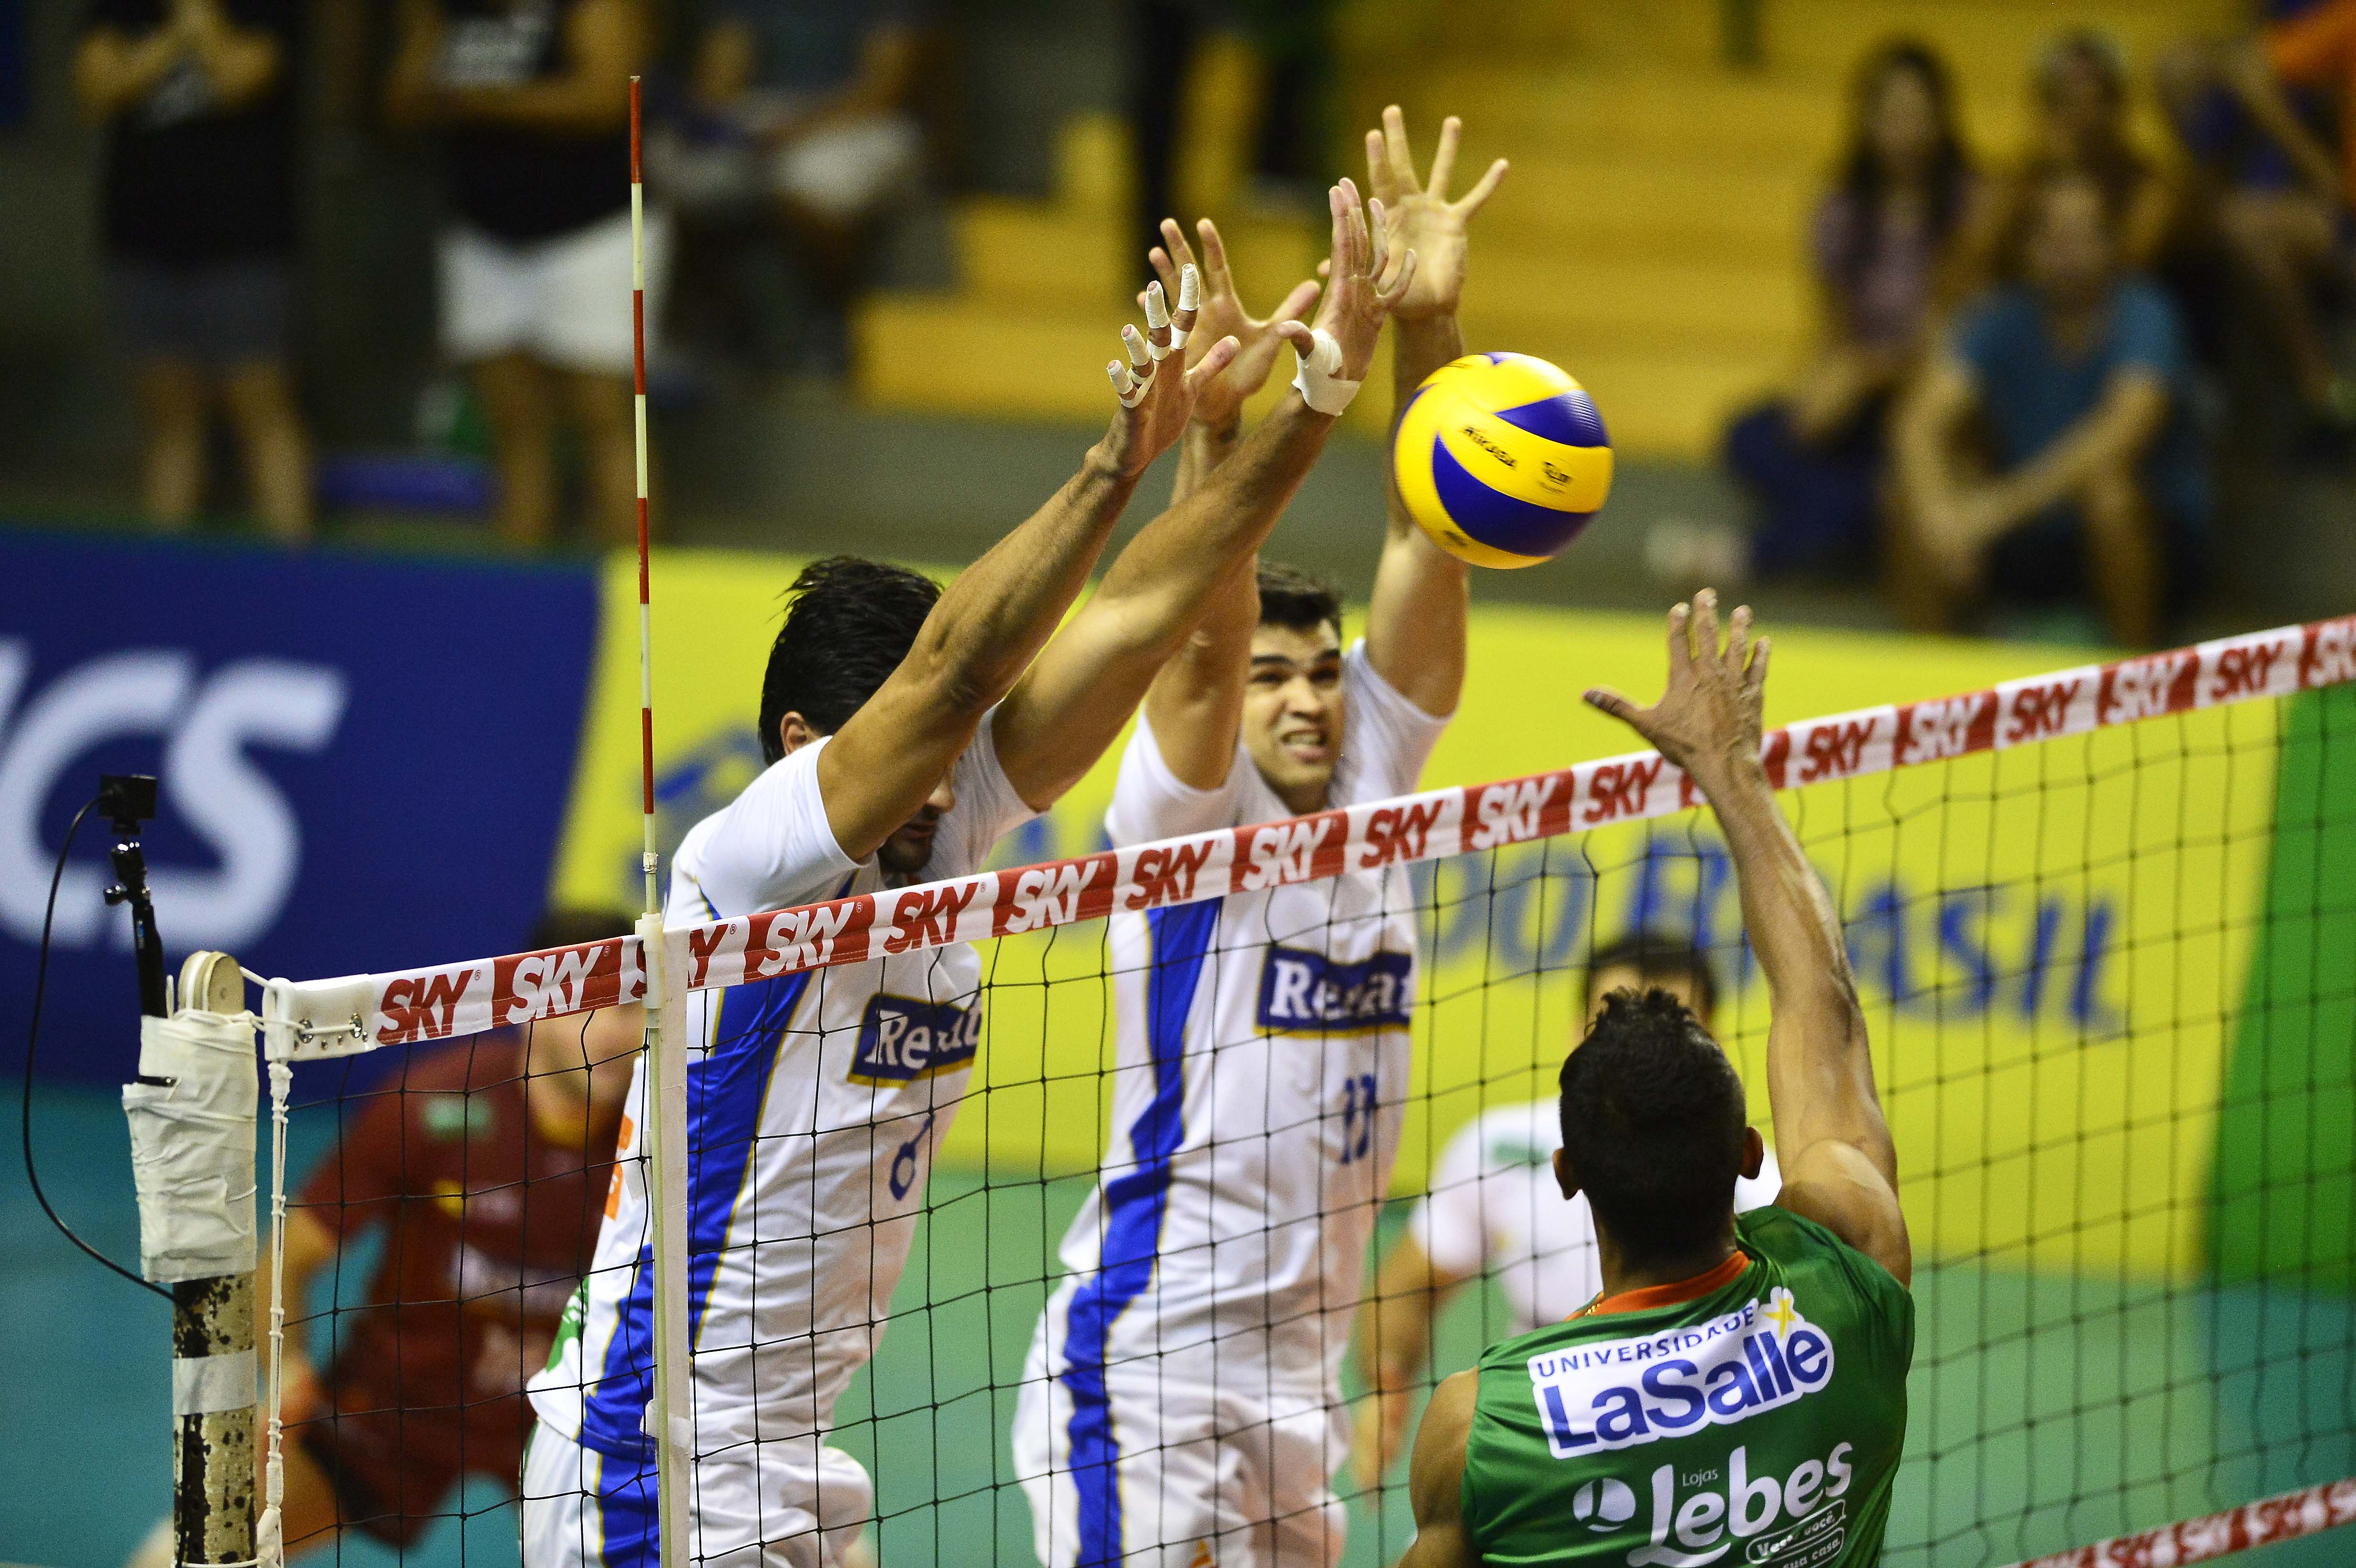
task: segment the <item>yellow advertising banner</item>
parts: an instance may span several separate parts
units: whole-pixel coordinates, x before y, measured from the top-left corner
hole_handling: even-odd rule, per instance
[[[2257,914],[2272,819],[2277,705],[2255,702],[1788,793],[1783,799],[1844,914],[1899,1149],[1919,1252],[2179,1275],[2195,1271],[2222,1064]],[[1691,933],[1715,954],[1730,998],[1719,1022],[1764,1120],[1765,995],[1743,940],[1731,869],[1705,812],[1417,867],[1424,944],[1416,1071],[1395,1189],[1416,1191],[1445,1138],[1483,1107],[1547,1094],[1573,1035],[1589,946],[1641,927]],[[979,1070],[944,1157],[1012,1176],[1057,1176],[1092,1168],[1107,1137],[1112,997],[1098,924],[1000,941],[983,958],[991,986]],[[655,667],[658,803],[665,850],[759,768],[754,729],[762,670],[797,560],[762,555],[668,551],[656,560]],[[1662,624],[1645,617],[1500,607],[1475,611],[1466,699],[1427,770],[1426,785],[1480,783],[1638,748],[1633,737],[1577,699],[1585,686],[1607,683],[1649,701],[1664,679]],[[592,708],[553,894],[566,903],[636,904],[639,816],[635,566],[612,563]],[[1777,644],[1767,723],[1964,691],[2089,661],[2083,650],[1771,627]],[[1114,770],[1110,756],[1061,803],[1001,846],[1001,864],[1054,859],[1098,849]]]

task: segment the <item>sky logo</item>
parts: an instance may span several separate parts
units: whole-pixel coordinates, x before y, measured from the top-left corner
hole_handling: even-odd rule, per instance
[[[877,994],[867,1002],[858,1038],[851,1080],[869,1084],[906,1083],[969,1064],[977,1054],[982,1014],[980,1005],[966,1008]]]
[[[1412,1005],[1412,958],[1408,955],[1381,950],[1359,964],[1335,963],[1321,953],[1272,945],[1264,969],[1257,1016],[1259,1028],[1269,1032],[1337,1032],[1408,1027]]]
[[[1829,1337],[1802,1317],[1789,1290],[1776,1286],[1763,1310],[1757,1299],[1713,1321],[1635,1339],[1580,1344],[1529,1359],[1534,1398],[1554,1457],[1569,1458],[1636,1445],[1746,1420],[1753,1414],[1788,1405],[1827,1386],[1835,1370],[1835,1353]]]

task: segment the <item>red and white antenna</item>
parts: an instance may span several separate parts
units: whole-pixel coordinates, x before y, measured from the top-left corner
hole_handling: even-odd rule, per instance
[[[648,430],[646,396],[644,200],[642,176],[642,80],[633,74],[629,85],[631,251],[641,721],[644,912],[637,928],[648,979],[643,1061],[645,1177],[654,1267],[654,1419],[650,1424],[656,1445],[659,1559],[661,1568],[686,1568],[687,1473],[692,1440],[687,1323],[687,1205],[684,977],[671,963],[662,926],[656,828],[652,708]]]

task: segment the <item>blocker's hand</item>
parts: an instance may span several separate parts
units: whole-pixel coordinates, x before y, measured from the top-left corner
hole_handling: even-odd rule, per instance
[[[1461,136],[1461,121],[1453,115],[1444,119],[1427,182],[1419,183],[1401,110],[1396,104],[1384,110],[1382,129],[1365,134],[1370,193],[1383,208],[1390,249],[1413,251],[1420,263],[1412,286],[1393,310],[1404,321],[1455,314],[1466,273],[1466,224],[1495,190],[1510,166],[1498,158],[1467,194],[1451,203],[1447,195]]]
[[[1207,217],[1195,226],[1203,245],[1201,304],[1195,329],[1186,347],[1193,365],[1218,337],[1234,337],[1239,349],[1226,371],[1200,389],[1193,418],[1223,432],[1240,419],[1242,405],[1266,384],[1285,339],[1279,328],[1285,323],[1301,321],[1317,299],[1320,285],[1314,278],[1301,281],[1266,320],[1250,317],[1238,299],[1221,236]],[[1180,288],[1183,270],[1194,264],[1194,255],[1176,220],[1165,219],[1161,225],[1165,245],[1152,249],[1148,257],[1166,292],[1174,295]]]
[[[1771,651],[1768,638],[1749,639],[1751,613],[1746,605],[1732,611],[1726,645],[1720,649],[1715,592],[1703,589],[1690,605],[1677,603],[1667,615],[1668,683],[1659,703],[1641,709],[1627,698],[1607,688],[1590,688],[1584,698],[1590,705],[1626,722],[1707,791],[1738,774],[1730,770],[1756,765],[1762,737],[1763,687]]]
[[[1415,251],[1394,251],[1387,241],[1383,203],[1364,207],[1355,184],[1346,177],[1328,191],[1332,223],[1332,255],[1321,269],[1328,280],[1314,327],[1333,336],[1344,357],[1339,376],[1349,381],[1362,380],[1370,368],[1382,324],[1411,288],[1419,270]],[[1302,355],[1312,351],[1312,330],[1295,322],[1278,322],[1275,329]]]
[[[1174,344],[1173,327],[1191,334],[1200,309],[1183,304],[1173,311],[1158,281],[1141,296],[1149,328],[1143,334],[1131,323],[1121,329],[1128,362],[1110,360],[1106,369],[1122,406],[1116,411],[1103,446],[1119,472],[1130,479],[1139,475],[1183,432],[1203,389],[1218,379],[1235,358],[1238,346],[1234,336],[1223,336],[1209,346],[1191,370],[1185,368],[1185,354]],[[1200,286],[1193,267],[1182,269],[1180,300],[1184,301]]]

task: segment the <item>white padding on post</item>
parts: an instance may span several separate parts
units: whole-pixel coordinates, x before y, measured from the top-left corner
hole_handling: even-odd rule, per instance
[[[253,1019],[249,1013],[230,1017],[185,1009],[169,1019],[142,1018],[141,1075],[170,1082],[130,1084],[123,1089],[141,1226],[142,1273],[153,1282],[170,1283],[247,1273],[256,1266],[255,1196],[256,1116],[259,1096]],[[250,1371],[244,1403],[252,1403]]]
[[[175,1415],[214,1413],[252,1407],[257,1402],[255,1353],[252,1349],[205,1357],[176,1357],[173,1361],[173,1411]]]
[[[1323,328],[1314,329],[1312,353],[1298,356],[1298,368],[1293,384],[1308,407],[1316,411],[1336,417],[1345,412],[1363,383],[1340,378],[1344,357],[1337,341]]]

